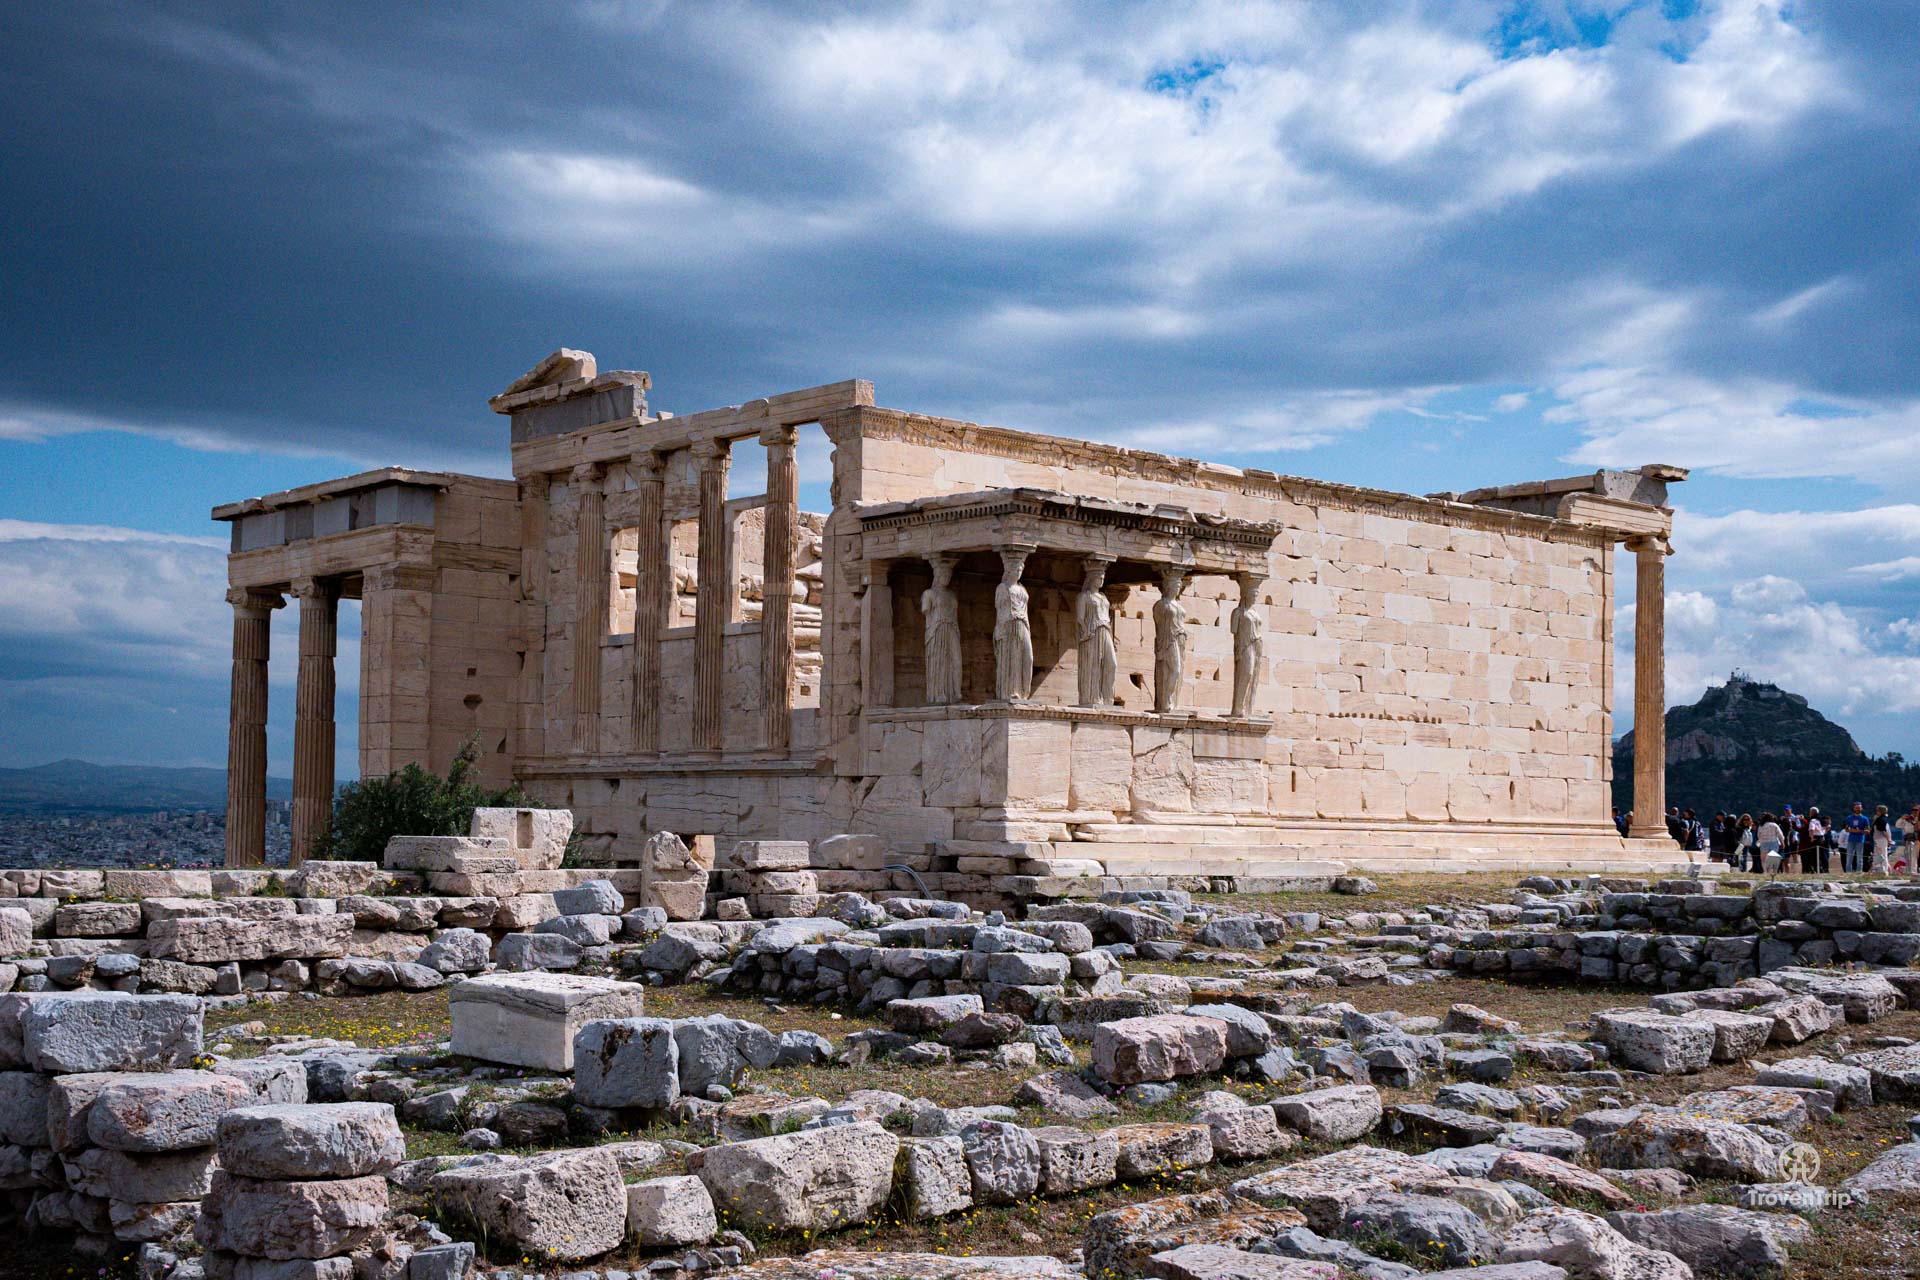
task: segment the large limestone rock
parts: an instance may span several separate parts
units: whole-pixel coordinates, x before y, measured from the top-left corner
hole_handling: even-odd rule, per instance
[[[1255,1208],[1215,1190],[1132,1203],[1094,1216],[1082,1235],[1087,1277],[1131,1277],[1151,1274],[1153,1256],[1197,1243],[1249,1250],[1305,1223],[1301,1213],[1289,1208]]]
[[[963,1140],[957,1134],[937,1137],[901,1139],[894,1172],[895,1194],[907,1218],[916,1221],[940,1218],[970,1208],[973,1203],[972,1181]]]
[[[454,1168],[435,1175],[429,1184],[429,1195],[488,1239],[552,1262],[583,1261],[617,1248],[625,1234],[628,1210],[627,1195],[615,1154],[602,1148],[553,1152],[513,1161]]]
[[[1339,1270],[1333,1263],[1251,1252],[1223,1245],[1196,1243],[1151,1255],[1145,1274],[1158,1280],[1338,1280]]]
[[[723,1273],[727,1280],[817,1280],[824,1275],[837,1280],[1082,1280],[1082,1270],[1049,1256],[952,1256],[937,1254],[819,1250],[796,1257],[771,1258]]]
[[[26,910],[16,907],[0,907],[0,958],[23,956],[28,952],[32,944],[33,924],[32,918]]]
[[[574,1044],[575,1100],[585,1105],[611,1109],[634,1108],[657,1109],[668,1107],[680,1096],[679,1053],[672,1022],[664,1019],[631,1018],[590,1022],[576,1034]]]
[[[327,1258],[352,1251],[370,1241],[381,1228],[388,1212],[387,1182],[382,1176],[320,1181],[259,1181],[235,1176],[222,1169],[216,1172],[196,1227],[196,1237],[208,1249],[274,1260]]]
[[[1288,1206],[1298,1209],[1317,1232],[1332,1233],[1348,1210],[1380,1193],[1416,1190],[1447,1180],[1450,1175],[1439,1166],[1396,1151],[1359,1145],[1280,1167],[1230,1184],[1229,1189],[1235,1196],[1270,1206]]]
[[[637,1244],[647,1248],[678,1247],[702,1244],[711,1239],[719,1230],[713,1201],[705,1186],[698,1178],[690,1176],[669,1176],[636,1183],[627,1187],[627,1225],[629,1234]]]
[[[1782,1276],[1789,1263],[1791,1250],[1804,1244],[1811,1236],[1810,1224],[1793,1215],[1762,1213],[1719,1204],[1697,1204],[1650,1212],[1618,1212],[1607,1215],[1608,1223],[1633,1242],[1677,1256],[1695,1270],[1709,1274],[1770,1278]]]
[[[1634,1197],[1600,1175],[1552,1155],[1541,1153],[1509,1150],[1496,1157],[1486,1175],[1490,1180],[1520,1182],[1558,1200],[1584,1196],[1609,1207],[1623,1208],[1634,1203]]]
[[[1069,1126],[1050,1126],[1029,1130],[1037,1145],[1040,1162],[1040,1190],[1045,1196],[1054,1197],[1110,1186],[1118,1177],[1119,1140],[1111,1130],[1089,1131]]]
[[[1372,1131],[1382,1118],[1383,1106],[1379,1091],[1368,1085],[1342,1085],[1296,1093],[1275,1100],[1270,1104],[1278,1120],[1312,1140],[1335,1143],[1353,1141]]]
[[[1205,1166],[1211,1163],[1214,1155],[1209,1125],[1197,1123],[1147,1123],[1116,1126],[1108,1131],[1118,1144],[1116,1171],[1122,1181],[1137,1181]]]
[[[207,966],[240,961],[340,958],[346,955],[354,936],[355,918],[349,914],[298,915],[273,919],[256,919],[225,916],[175,918],[154,921],[146,932],[151,956]]]
[[[389,839],[382,853],[382,863],[387,869],[434,873],[467,870],[476,859],[498,859],[510,856],[508,843],[502,838],[475,838],[452,836],[395,835]]]
[[[134,1154],[96,1147],[63,1156],[61,1162],[71,1190],[103,1199],[119,1199],[136,1203],[174,1203],[198,1199],[208,1193],[214,1168],[214,1152],[210,1147],[170,1153]]]
[[[283,1104],[238,1108],[220,1116],[217,1133],[219,1158],[224,1169],[239,1176],[260,1179],[352,1178],[387,1172],[405,1159],[405,1141],[391,1104],[347,1101],[333,1104]]]
[[[546,973],[495,974],[465,980],[452,988],[450,995],[453,1053],[488,1061],[561,1072],[572,1070],[574,1037],[587,1022],[641,1016],[644,988],[636,984],[584,976]]]
[[[1151,1081],[1164,1081],[1219,1071],[1226,1059],[1226,1025],[1215,1019],[1176,1014],[1165,1014],[1104,1023],[1096,1028],[1093,1041],[1093,1065],[1102,1078],[1119,1087]]]
[[[1847,1065],[1866,1070],[1871,1078],[1874,1101],[1881,1103],[1920,1103],[1920,1044],[1901,1047],[1887,1048],[1847,1056]]]
[[[98,1092],[87,1112],[87,1134],[93,1145],[130,1152],[164,1152],[212,1146],[222,1115],[253,1100],[247,1083],[235,1077],[203,1070],[118,1074]]]
[[[1032,1196],[1039,1184],[1041,1173],[1039,1144],[1032,1134],[1020,1125],[983,1119],[964,1126],[959,1134],[971,1180],[973,1199],[983,1205],[1013,1204]]]
[[[698,920],[704,913],[705,897],[712,865],[712,843],[701,839],[691,848],[672,832],[658,832],[643,843],[640,861],[642,906],[661,908],[671,920]]]
[[[1864,1169],[1842,1183],[1843,1190],[1863,1194],[1873,1204],[1920,1205],[1920,1140],[1887,1149]]]
[[[1597,1037],[1609,1046],[1614,1060],[1624,1067],[1656,1074],[1687,1074],[1705,1070],[1712,1060],[1717,1035],[1712,1024],[1692,1018],[1668,1015],[1646,1010],[1615,1010],[1594,1014],[1593,1023]]]
[[[1774,1017],[1728,1010],[1700,1009],[1689,1015],[1694,1020],[1708,1023],[1713,1029],[1715,1038],[1711,1056],[1714,1062],[1738,1062],[1750,1058],[1768,1045],[1775,1026]]]
[[[1649,1109],[1640,1113],[1612,1132],[1596,1136],[1590,1146],[1591,1153],[1602,1166],[1626,1169],[1676,1169],[1693,1176],[1748,1182],[1772,1181],[1780,1175],[1781,1153],[1789,1143],[1784,1134],[1756,1126],[1673,1111]]]
[[[150,1070],[188,1065],[202,1050],[202,1003],[194,997],[169,995],[138,995],[116,992],[78,992],[0,995],[0,1065],[24,1065],[41,1072],[56,1073]],[[9,1054],[8,1024],[17,1028],[18,1049]]]
[[[759,1024],[718,1014],[675,1021],[672,1025],[678,1059],[679,1087],[683,1093],[705,1095],[715,1086],[738,1087],[747,1068],[764,1069],[772,1066],[778,1056],[778,1043],[769,1031]]]
[[[1757,1085],[1802,1089],[1821,1089],[1832,1093],[1838,1107],[1869,1106],[1874,1102],[1873,1078],[1866,1068],[1835,1062],[1822,1058],[1809,1057],[1783,1060],[1761,1066],[1754,1077]]]
[[[1498,1259],[1501,1263],[1541,1262],[1562,1268],[1570,1280],[1692,1280],[1692,1270],[1674,1255],[1636,1244],[1596,1216],[1573,1209],[1557,1208],[1536,1211],[1511,1228],[1501,1241]]]
[[[869,1220],[886,1201],[900,1140],[873,1121],[860,1122],[719,1146],[689,1155],[688,1169],[700,1177],[729,1221],[746,1227],[778,1231],[829,1230]]]
[[[1347,1211],[1340,1223],[1344,1236],[1365,1241],[1371,1248],[1390,1241],[1396,1252],[1416,1257],[1432,1265],[1459,1267],[1477,1265],[1491,1260],[1497,1247],[1496,1235],[1467,1204],[1437,1195],[1386,1192],[1371,1197]]]

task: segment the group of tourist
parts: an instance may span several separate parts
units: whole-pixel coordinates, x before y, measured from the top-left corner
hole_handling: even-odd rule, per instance
[[[1920,803],[1913,804],[1903,816],[1893,817],[1887,805],[1877,805],[1870,814],[1863,803],[1853,803],[1850,813],[1834,820],[1824,817],[1818,807],[1809,807],[1803,816],[1787,804],[1779,814],[1764,812],[1758,816],[1718,812],[1703,820],[1692,809],[1670,808],[1665,819],[1669,835],[1691,855],[1700,854],[1747,872],[1823,874],[1834,872],[1874,875],[1902,874],[1920,863]],[[1628,833],[1630,814],[1617,810],[1614,823],[1623,836]]]

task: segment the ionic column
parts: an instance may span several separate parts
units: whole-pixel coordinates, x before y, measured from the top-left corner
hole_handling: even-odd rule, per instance
[[[598,751],[602,644],[608,610],[608,547],[604,517],[603,468],[598,464],[584,464],[573,468],[570,478],[577,520],[575,610],[573,633],[573,751],[579,754]]]
[[[761,654],[763,737],[768,751],[785,753],[791,746],[794,652],[793,619],[794,564],[798,537],[798,485],[795,447],[798,433],[792,426],[772,425],[761,432],[760,440],[767,450],[767,504],[763,514],[763,596]]]
[[[708,439],[695,443],[691,449],[700,462],[695,621],[694,626],[694,672],[692,749],[714,753],[721,751],[723,729],[724,628],[729,619],[728,534],[725,507],[725,493],[730,454],[727,442]]]
[[[283,604],[278,592],[236,588],[226,594],[234,609],[225,844],[225,863],[229,868],[264,865],[267,756],[268,677],[271,612]]]
[[[637,480],[637,543],[630,720],[632,728],[631,750],[636,753],[656,753],[659,748],[659,708],[661,689],[660,642],[665,629],[671,582],[663,516],[664,456],[650,451],[631,460],[628,472]]]
[[[1634,753],[1634,805],[1629,834],[1635,837],[1664,838],[1668,835],[1665,819],[1665,780],[1666,748],[1664,732],[1664,562],[1672,547],[1663,535],[1650,535],[1629,540],[1626,546],[1636,554],[1636,595]]]
[[[302,863],[329,822],[335,781],[335,658],[337,651],[337,584],[307,577],[293,582],[291,593],[299,602],[299,658],[296,698],[291,826],[291,866]]]

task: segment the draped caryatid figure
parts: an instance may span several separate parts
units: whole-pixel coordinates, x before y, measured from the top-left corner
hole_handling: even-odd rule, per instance
[[[1104,589],[1108,560],[1092,557],[1087,564],[1076,604],[1078,704],[1087,707],[1104,707],[1113,705],[1117,672],[1117,658],[1113,627],[1112,604]]]
[[[1187,639],[1186,630],[1187,613],[1179,598],[1185,586],[1186,572],[1184,568],[1169,566],[1161,570],[1160,596],[1153,608],[1155,627],[1155,652],[1153,704],[1156,713],[1167,713],[1179,705],[1184,677]]]
[[[952,555],[934,555],[929,560],[933,582],[921,595],[920,604],[924,621],[926,703],[931,704],[951,704],[962,700],[962,665],[958,602],[951,582],[956,561]]]
[[[1029,549],[1001,548],[1003,577],[995,592],[996,619],[993,636],[997,672],[996,697],[1003,701],[1021,701],[1030,697],[1033,675],[1033,647],[1029,609],[1029,594],[1021,581]]]
[[[1265,620],[1258,607],[1257,595],[1262,579],[1249,573],[1238,577],[1239,603],[1231,615],[1234,662],[1231,714],[1243,719],[1252,715],[1263,661]]]

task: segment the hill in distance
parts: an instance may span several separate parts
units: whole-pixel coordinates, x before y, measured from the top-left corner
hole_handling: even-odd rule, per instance
[[[225,810],[226,774],[222,769],[98,764],[80,760],[68,759],[34,767],[0,769],[0,811],[44,814],[141,812],[163,810]],[[282,801],[291,797],[291,779],[268,778],[268,798]]]
[[[1758,814],[1790,804],[1803,813],[1811,804],[1826,813],[1849,811],[1851,803],[1886,804],[1898,814],[1920,797],[1920,766],[1909,765],[1897,754],[1874,758],[1862,750],[1848,732],[1811,707],[1806,698],[1734,672],[1724,685],[1708,688],[1698,702],[1666,711],[1668,803],[1708,816],[1717,811]],[[1616,808],[1631,808],[1634,731],[1630,730],[1615,743],[1613,794]]]

